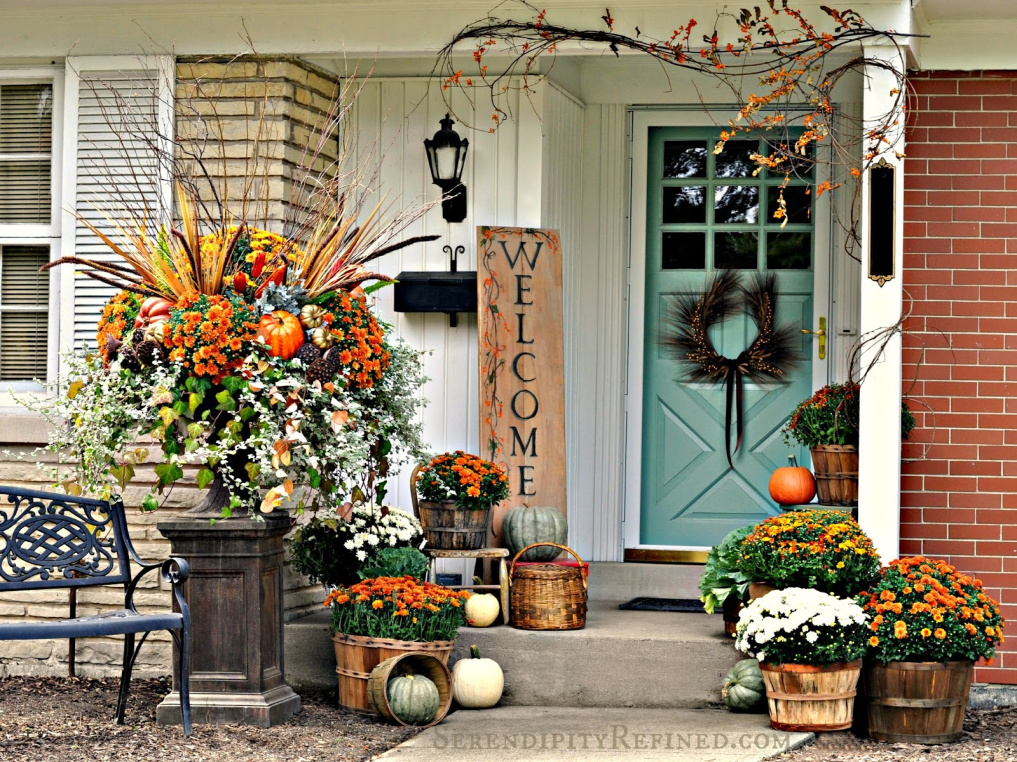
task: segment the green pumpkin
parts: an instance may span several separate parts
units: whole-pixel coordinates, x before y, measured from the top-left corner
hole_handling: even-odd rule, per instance
[[[766,697],[765,685],[760,668],[756,660],[751,658],[739,661],[728,673],[724,681],[722,689],[722,698],[729,709],[738,712],[749,712],[761,709],[765,704]]]
[[[540,542],[550,542],[563,545],[567,542],[567,526],[566,519],[562,512],[555,508],[545,507],[524,507],[511,508],[505,515],[502,525],[502,529],[508,549],[514,555],[529,545]],[[560,554],[561,550],[548,546],[528,550],[519,560],[530,562],[552,561]]]
[[[413,674],[407,674],[391,678],[387,686],[387,696],[390,709],[399,720],[410,725],[425,725],[433,721],[440,706],[440,693],[435,683],[425,676]]]

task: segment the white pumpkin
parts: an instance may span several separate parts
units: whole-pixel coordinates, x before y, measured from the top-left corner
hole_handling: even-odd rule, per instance
[[[471,595],[467,600],[465,606],[465,617],[468,625],[474,627],[488,627],[496,620],[500,612],[500,604],[496,596],[488,593]]]
[[[504,676],[501,667],[491,658],[481,658],[478,647],[474,645],[470,647],[471,658],[459,660],[453,667],[451,673],[452,690],[453,696],[460,706],[467,709],[494,707],[501,698],[504,687]]]

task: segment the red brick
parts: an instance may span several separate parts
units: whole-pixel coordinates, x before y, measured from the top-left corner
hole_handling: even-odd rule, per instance
[[[932,524],[928,523],[914,524],[905,524],[901,523],[901,534],[904,536],[926,539],[930,538],[945,539],[948,537],[948,524]]]
[[[909,209],[908,218],[909,223],[914,222],[930,221],[935,222],[951,222],[954,218],[953,212],[952,208],[932,206],[922,206]]]
[[[1013,238],[1017,237],[1017,224],[1013,224],[990,222],[984,222],[980,227],[980,235],[987,238]],[[931,229],[934,226],[930,226],[930,230],[930,234],[935,234]]]
[[[975,509],[966,509],[962,507],[956,508],[952,507],[954,498],[958,495],[950,495],[951,506],[949,509],[931,508],[924,510],[923,520],[931,523],[974,522],[976,514]]]
[[[980,478],[949,476],[936,476],[930,475],[925,477],[925,489],[933,491],[944,491],[953,493],[960,492],[977,492]],[[1002,479],[1005,477],[985,477],[986,480]],[[1017,485],[1017,480],[1014,480],[1014,484]]]
[[[983,172],[983,161],[978,159],[934,159],[928,161],[928,167],[927,172],[930,174],[949,174],[957,176],[962,175],[981,175]],[[977,185],[976,188],[980,188],[985,186]]]
[[[947,159],[956,157],[954,146],[949,143],[917,143],[909,141],[906,148],[908,164],[907,171],[915,171],[915,165],[910,162],[922,159]],[[962,158],[990,158],[995,157],[1006,158],[1005,145],[1001,152],[966,153]],[[977,144],[959,144],[967,147]]]
[[[1017,526],[1005,526],[1001,527],[1001,539],[1007,541],[1017,541]]]
[[[984,222],[1003,223],[1007,221],[1007,210],[1003,208],[999,207],[969,206],[971,207],[957,206],[952,209],[952,219],[955,221],[975,221]]]
[[[957,190],[981,190],[990,191],[997,190],[1001,191],[1007,189],[1007,179],[1000,175],[990,175],[988,176],[979,174],[973,175],[958,175],[950,177],[950,187]],[[1017,187],[1017,181],[1014,181],[1014,187]]]
[[[959,493],[951,495],[949,503],[951,508],[970,508],[979,509],[977,514],[970,514],[966,513],[964,518],[955,518],[955,522],[975,522],[976,516],[981,516],[981,510],[999,508],[1001,501],[1001,495],[987,492],[976,492],[974,493]]]
[[[952,178],[948,176],[924,175],[906,174],[905,181],[905,187],[913,189],[950,189],[953,185]],[[906,172],[909,171],[906,164]]]
[[[979,477],[977,480],[980,492],[998,492],[1002,493],[1009,492],[1014,492],[1017,487],[1017,478],[1009,477]]]
[[[1004,369],[997,367],[969,366],[965,365],[956,365],[951,368],[952,372],[951,377],[956,380],[987,380],[991,381],[996,380],[1003,380],[1004,376]],[[920,372],[925,377],[927,377],[928,367],[923,367]],[[1003,318],[992,319],[998,321],[1007,320]]]
[[[952,539],[999,540],[1001,536],[1000,526],[987,526],[956,524],[949,525],[949,537]]]
[[[936,127],[928,130],[929,142],[966,143],[980,143],[983,139],[983,129],[979,127]],[[1002,128],[987,128],[997,130]]]
[[[986,317],[979,320],[979,329],[987,332],[1010,333],[1017,333],[1017,318]]]
[[[957,270],[952,272],[952,276],[953,282],[959,285],[963,284],[980,285],[991,285],[998,284],[1002,273],[998,272],[978,270]]]
[[[920,95],[949,95],[958,93],[958,80],[952,79],[933,80],[921,82]],[[1010,94],[1008,90],[1006,94]]]
[[[978,111],[980,112],[959,113],[954,115],[954,124],[959,127],[975,126],[980,127],[1007,127],[1009,124],[1008,114],[1004,112],[996,112]]]
[[[1000,476],[1002,472],[1002,464],[996,461],[980,460],[976,461],[952,461],[950,464],[950,475]],[[949,425],[944,422],[944,426]]]
[[[978,238],[972,239],[957,239],[952,242],[952,249],[955,253],[1002,254],[1006,251],[1006,246],[1005,241],[999,240],[985,240]],[[989,269],[985,273],[992,273]]]
[[[911,116],[915,119],[914,124],[925,128],[934,127],[951,127],[955,125],[957,115],[947,112],[931,112],[927,110],[920,115],[912,113]],[[964,126],[981,126],[981,124],[970,125],[966,124]],[[1009,123],[1005,120],[1001,126],[1005,126]],[[912,143],[909,137],[907,144]]]
[[[1012,84],[1010,80],[1006,79],[981,79],[963,82],[958,91],[963,94],[973,94],[984,95],[988,94],[999,95],[1009,95],[1012,91]]]
[[[950,439],[951,443],[991,444],[1002,444],[1004,441],[1004,432],[1001,430],[950,430]],[[992,491],[997,489],[994,487],[986,486],[982,488]],[[1012,486],[1017,487],[1017,479]]]
[[[923,553],[921,540],[915,540],[902,538],[900,544],[901,555],[920,555]]]
[[[1002,142],[1004,143],[1017,141],[1017,129],[1011,126],[1006,127],[985,127],[980,130],[981,138],[987,142]],[[996,108],[986,104],[985,111],[1002,111],[1007,112],[1013,110],[1012,108]],[[1013,103],[1017,103],[1017,96],[1011,96],[1005,99]],[[991,97],[985,97],[985,101],[996,100]],[[962,128],[964,129],[974,129],[972,128]],[[961,128],[953,128],[956,130]]]
[[[1013,510],[1000,509],[979,509],[977,512],[977,522],[983,524],[1010,524],[1017,523],[1017,511]]]
[[[978,396],[983,397],[987,396],[1010,397],[1017,396],[1017,384],[1010,383],[990,382],[980,382],[978,385]]]
[[[950,285],[948,286],[930,286],[927,290],[927,299],[938,300],[965,300],[976,301],[983,298],[991,298],[984,295],[983,289],[990,287],[984,286]]]
[[[997,412],[1002,413],[1005,408],[1004,400],[999,399],[972,398],[952,399],[951,406],[952,412],[967,412],[986,413]]]
[[[972,541],[950,540],[925,540],[923,543],[923,552],[928,555],[937,557],[954,555],[971,556],[975,555],[975,543]],[[977,568],[967,567],[972,571],[981,571],[983,568]],[[994,568],[988,570],[997,570]]]
[[[952,147],[952,158],[961,159],[977,158],[978,159],[1005,159],[1007,155],[1007,145],[1004,143],[976,143],[974,144],[959,144]],[[935,156],[929,155],[924,158],[942,158]]]

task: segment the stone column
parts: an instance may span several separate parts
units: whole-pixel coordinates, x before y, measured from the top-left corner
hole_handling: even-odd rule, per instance
[[[300,707],[300,699],[284,681],[282,606],[284,549],[283,538],[294,522],[288,515],[268,514],[263,519],[245,516],[211,522],[205,516],[182,514],[158,523],[158,529],[172,543],[172,555],[187,558],[192,572],[184,588],[192,618],[191,701],[194,723],[234,723],[268,727],[287,721]],[[156,709],[159,724],[179,724],[179,673],[174,673],[174,689]]]

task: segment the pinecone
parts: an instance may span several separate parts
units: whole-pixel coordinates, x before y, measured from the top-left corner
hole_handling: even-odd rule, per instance
[[[302,362],[304,366],[309,368],[311,364],[323,357],[321,351],[312,343],[304,343],[297,351],[294,357]]]
[[[309,384],[317,382],[324,384],[331,380],[335,376],[336,370],[335,366],[323,359],[318,359],[309,366],[306,372],[306,379]]]
[[[145,330],[140,328],[139,329],[135,329],[132,335],[132,344],[136,347],[142,343],[145,339]]]
[[[325,352],[323,356],[325,360],[331,363],[338,370],[341,366],[340,357],[342,350],[337,347],[332,347]]]
[[[165,359],[162,346],[155,342],[150,340],[146,340],[135,346],[134,350],[138,360],[142,366],[151,366],[157,363],[163,363]]]
[[[137,352],[131,348],[122,348],[120,352],[120,361],[122,367],[132,372],[137,373],[141,371],[141,364]]]

